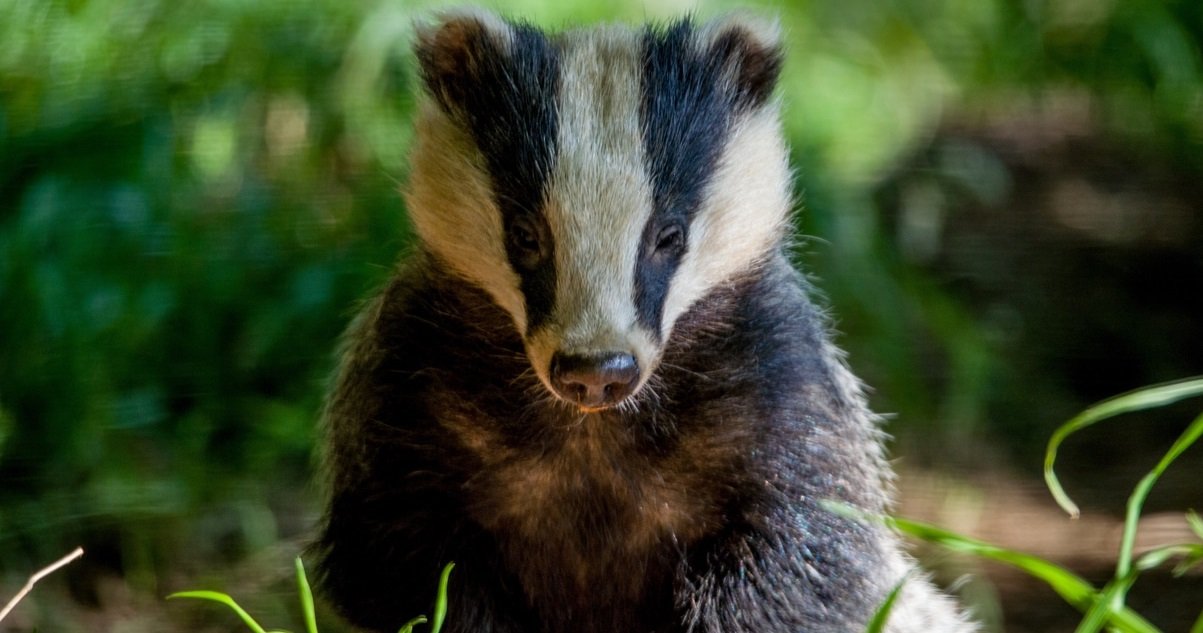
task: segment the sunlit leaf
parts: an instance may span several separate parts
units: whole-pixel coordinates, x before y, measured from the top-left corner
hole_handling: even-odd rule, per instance
[[[418,624],[424,624],[428,621],[425,616],[417,616],[409,621],[399,629],[398,633],[412,633],[412,628]]]
[[[304,620],[306,625],[306,629],[308,633],[318,633],[317,629],[314,602],[312,593],[303,564],[302,559],[298,556],[295,561],[298,588]]]
[[[881,633],[884,631],[890,615],[904,586],[911,576],[909,572],[896,584],[876,611],[866,627],[865,633]]]
[[[260,625],[241,607],[228,595],[223,593],[212,591],[198,590],[200,591],[187,591],[174,593],[167,596],[167,599],[177,599],[182,598],[206,600],[220,603],[225,605],[235,612],[250,629],[255,633],[269,633]]]
[[[441,629],[446,615],[447,607],[447,592],[450,575],[456,563],[451,562],[444,567],[441,574],[432,618],[431,633],[439,633]]]
[[[1105,400],[1087,409],[1064,424],[1054,432],[1048,444],[1044,462],[1044,475],[1047,485],[1058,504],[1075,519],[1081,511],[1065,492],[1053,470],[1058,448],[1069,435],[1098,422],[1123,413],[1166,405],[1187,398],[1203,395],[1203,378],[1193,378],[1141,389]]]
[[[1191,510],[1186,513],[1186,519],[1193,532],[1203,541],[1203,518],[1195,510]]]
[[[944,548],[998,561],[1018,568],[1030,575],[1045,582],[1068,603],[1086,613],[1100,597],[1100,593],[1094,586],[1064,567],[1032,555],[1007,549],[964,536],[924,523],[898,518],[887,518],[885,522],[904,533],[940,545]],[[1118,631],[1129,633],[1156,633],[1158,629],[1130,608],[1122,607],[1109,616],[1108,625]]]
[[[1135,562],[1135,568],[1141,571],[1147,571],[1160,566],[1169,560],[1176,557],[1182,557],[1187,560],[1194,559],[1203,554],[1203,544],[1180,544],[1159,547],[1145,553]]]

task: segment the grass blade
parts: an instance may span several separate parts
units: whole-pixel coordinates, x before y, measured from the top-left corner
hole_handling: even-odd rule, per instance
[[[1154,468],[1142,478],[1129,498],[1119,559],[1116,571],[1116,580],[1126,576],[1131,568],[1133,557],[1133,550],[1137,525],[1144,502],[1155,483],[1173,461],[1198,440],[1203,434],[1203,415],[1199,415],[1175,442]]]
[[[1186,515],[1186,519],[1193,532],[1197,535],[1199,539],[1203,540],[1203,517],[1193,510],[1189,510]]]
[[[302,560],[299,556],[295,558],[295,563],[298,587],[303,615],[307,633],[318,633],[317,629],[314,602],[312,593],[303,564]]]
[[[423,614],[410,620],[399,629],[398,633],[412,633],[413,627],[419,624],[425,624],[428,620]]]
[[[1097,422],[1123,413],[1165,405],[1190,397],[1203,395],[1203,378],[1198,377],[1141,389],[1106,400],[1092,406],[1070,420],[1055,431],[1047,446],[1044,464],[1044,475],[1046,483],[1058,505],[1075,518],[1080,514],[1079,508],[1065,492],[1054,472],[1054,465],[1058,448],[1068,436]]]
[[[455,565],[453,562],[447,564],[442,571],[440,578],[437,596],[432,617],[431,633],[439,633],[442,627],[445,617],[447,609],[447,591],[451,572]]]
[[[1183,557],[1185,563],[1196,559],[1203,558],[1203,544],[1190,543],[1162,546],[1146,552],[1136,563],[1136,568],[1143,572],[1162,565],[1172,557]]]
[[[228,595],[223,593],[211,591],[205,591],[191,591],[179,592],[168,595],[167,599],[172,599],[185,598],[207,600],[220,603],[225,605],[235,612],[254,633],[267,633],[264,628],[260,625]]]
[[[1100,597],[1100,593],[1090,584],[1072,572],[1059,565],[1031,555],[1006,549],[923,523],[899,518],[887,518],[885,522],[904,533],[940,545],[948,549],[998,561],[1019,568],[1030,575],[1043,581],[1070,604],[1086,614]],[[1109,615],[1108,625],[1118,631],[1129,633],[1161,633],[1158,629],[1130,608],[1122,607]]]
[[[1175,442],[1154,468],[1141,479],[1128,500],[1120,551],[1114,579],[1107,585],[1076,630],[1076,633],[1096,633],[1106,624],[1109,615],[1123,606],[1127,593],[1136,580],[1140,572],[1157,564],[1173,553],[1172,548],[1164,548],[1142,558],[1143,564],[1133,570],[1133,550],[1138,523],[1143,505],[1154,484],[1174,460],[1203,435],[1203,415],[1200,415]]]
[[[893,588],[879,607],[865,629],[865,633],[883,633],[891,612],[900,594],[903,587],[910,578],[912,574],[908,572]]]
[[[1136,579],[1137,574],[1133,571],[1123,578],[1112,580],[1100,593],[1075,630],[1075,633],[1096,633],[1101,630],[1113,613],[1123,606],[1123,597]]]

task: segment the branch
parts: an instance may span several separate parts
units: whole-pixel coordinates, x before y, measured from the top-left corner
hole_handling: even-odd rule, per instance
[[[84,554],[82,547],[78,547],[70,553],[32,575],[23,587],[0,611],[0,621],[2,621],[19,602],[31,591],[35,584],[46,576],[56,571],[60,568],[72,562]]]

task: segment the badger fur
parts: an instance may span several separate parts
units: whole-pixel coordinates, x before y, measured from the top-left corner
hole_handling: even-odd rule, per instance
[[[352,325],[325,415],[325,458],[330,496],[318,543],[322,589],[348,620],[368,630],[391,632],[428,606],[440,568],[454,560],[447,631],[480,633],[705,632],[844,632],[861,630],[885,596],[912,567],[887,528],[831,511],[830,501],[881,514],[889,506],[889,474],[874,418],[829,336],[823,313],[808,299],[808,282],[788,263],[790,172],[772,92],[782,60],[773,25],[738,16],[700,25],[689,20],[637,30],[613,26],[551,34],[483,12],[450,13],[419,32],[415,49],[427,97],[420,107],[406,200],[419,243]],[[937,632],[971,630],[954,606],[920,576],[907,580],[889,630]]]

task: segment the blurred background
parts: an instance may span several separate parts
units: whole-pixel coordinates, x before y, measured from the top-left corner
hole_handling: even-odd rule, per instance
[[[319,509],[313,470],[314,424],[337,339],[360,299],[381,282],[411,238],[398,191],[404,180],[415,92],[410,25],[434,4],[343,0],[0,0],[0,603],[16,592],[29,574],[81,544],[85,558],[44,581],[0,627],[3,631],[237,631],[242,625],[222,607],[162,601],[168,592],[199,587],[229,591],[268,625],[301,628],[288,575]],[[1195,0],[798,0],[739,4],[779,15],[790,53],[779,93],[795,158],[801,229],[797,258],[820,282],[855,370],[871,386],[873,408],[888,415],[902,498],[901,513],[1055,559],[1100,582],[1110,576],[1127,492],[1199,410],[1199,402],[1112,421],[1071,440],[1060,458],[1068,489],[1085,509],[1076,523],[1055,509],[1038,478],[1044,443],[1057,425],[1093,401],[1144,385],[1203,372],[1203,4]],[[1075,626],[1075,612],[1037,582],[984,563],[923,550],[924,559],[971,604],[990,631],[1065,631]],[[607,19],[634,22],[695,12],[703,18],[736,7],[728,2],[517,0],[496,8],[552,28]],[[1203,451],[1197,447],[1170,470],[1150,499],[1141,546],[1184,538],[1181,510],[1203,507]],[[1130,604],[1168,631],[1185,631],[1203,604],[1203,579],[1155,573],[1138,582]]]

